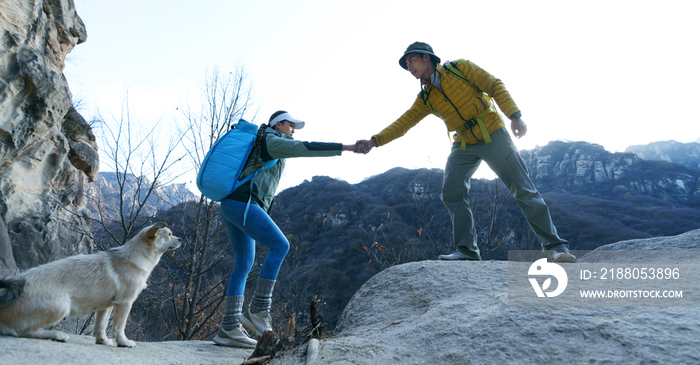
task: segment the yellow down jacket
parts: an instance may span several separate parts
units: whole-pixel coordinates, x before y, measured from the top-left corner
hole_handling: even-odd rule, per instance
[[[444,121],[449,131],[454,131],[467,121],[477,116],[492,106],[492,102],[484,93],[491,96],[503,113],[508,116],[512,116],[520,111],[501,80],[496,78],[472,62],[464,60],[457,60],[457,67],[468,80],[482,92],[475,89],[446,70],[442,65],[438,64],[436,70],[440,75],[441,89],[421,80],[421,85],[428,96],[428,100],[435,110],[435,114]],[[424,118],[432,112],[419,93],[411,108],[405,112],[402,116],[379,133],[373,136],[378,146],[384,145],[402,136]],[[465,130],[460,134],[454,134],[454,141],[460,143],[464,140],[468,144],[476,144],[483,139],[479,125],[475,125]],[[489,135],[505,126],[505,122],[499,112],[492,112],[483,119]]]

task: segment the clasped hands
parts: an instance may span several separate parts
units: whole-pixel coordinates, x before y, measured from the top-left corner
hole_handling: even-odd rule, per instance
[[[343,145],[342,151],[351,151],[360,154],[367,154],[372,148],[376,147],[376,142],[373,138],[369,140],[359,140],[353,145]]]
[[[359,154],[366,154],[370,152],[373,147],[376,147],[376,142],[373,138],[369,140],[358,140],[353,147],[352,151]]]

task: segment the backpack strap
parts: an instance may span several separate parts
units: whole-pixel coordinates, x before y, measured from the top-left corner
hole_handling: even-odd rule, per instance
[[[493,104],[490,107],[477,116],[471,119],[461,126],[456,129],[456,133],[460,134],[467,129],[471,129],[474,125],[478,124],[482,133],[485,143],[491,143],[491,139],[487,129],[483,120],[487,115],[495,111]],[[461,146],[461,150],[466,150],[466,143],[463,138]]]
[[[421,90],[420,95],[423,101],[424,105],[426,105],[430,110],[433,114],[437,115],[437,113],[430,102],[429,101],[429,97],[430,93],[426,86],[423,86]]]
[[[477,116],[471,119],[466,122],[456,130],[456,134],[460,134],[467,129],[471,129],[473,126],[478,124],[482,133],[482,136],[486,144],[491,143],[490,136],[483,120],[486,116],[495,111],[493,104]],[[457,67],[458,62],[453,61],[449,61],[444,63],[443,67],[451,74],[487,97],[490,102],[492,100],[491,96],[481,90],[467,79],[461,71]],[[465,150],[466,147],[466,143],[463,139],[461,146],[461,150]],[[468,62],[467,60],[462,62]]]
[[[466,130],[471,128],[476,125],[479,125],[485,143],[491,143],[491,139],[487,129],[483,120],[486,116],[495,111],[493,104],[477,116],[467,121],[461,126],[456,129],[455,133],[460,134]],[[443,67],[451,74],[468,85],[484,95],[490,102],[493,99],[486,93],[482,91],[467,79],[461,71],[457,67],[458,62],[453,61],[449,61],[444,63]],[[433,114],[438,115],[436,111],[429,101],[430,92],[426,86],[423,86],[420,93],[423,102],[430,110]],[[463,139],[461,146],[462,151],[466,149],[466,143]]]
[[[250,183],[251,187],[249,197],[244,213],[243,225],[245,226],[246,221],[249,208],[252,199],[253,187],[255,177],[260,173],[270,169],[278,162],[278,159],[274,159],[264,163],[262,167],[261,167],[256,171],[252,174],[249,175],[241,181],[241,185],[249,180],[252,182]]]
[[[480,89],[469,81],[457,67],[457,62],[451,61],[449,61],[444,63],[443,67],[451,74],[467,84],[479,92],[484,93]]]

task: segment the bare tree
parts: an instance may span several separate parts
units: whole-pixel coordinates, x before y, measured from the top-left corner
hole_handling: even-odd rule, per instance
[[[146,225],[154,212],[148,209],[150,201],[160,187],[171,183],[180,176],[172,173],[173,166],[181,161],[184,155],[176,155],[176,151],[183,138],[181,133],[163,137],[158,133],[163,129],[159,128],[160,119],[149,129],[144,131],[137,127],[129,106],[128,89],[119,116],[107,120],[98,112],[97,118],[102,129],[102,157],[107,159],[104,164],[111,167],[118,188],[113,200],[105,201],[103,196],[92,196],[93,208],[99,213],[95,221],[101,228],[101,232],[112,240],[111,244],[101,240],[95,240],[102,243],[104,249],[115,244],[120,246]],[[116,206],[117,216],[108,213],[115,211]]]
[[[486,197],[475,197],[473,193],[470,201],[477,237],[477,243],[482,259],[491,259],[500,252],[515,245],[514,225],[508,219],[503,209],[513,202],[508,191],[499,179],[494,179],[492,183],[487,184],[488,190]],[[432,243],[437,255],[454,250],[454,243],[452,237],[451,225],[448,219],[444,219],[445,215],[437,211],[435,202],[439,199],[439,193],[442,187],[432,188],[429,177],[426,183],[414,186],[411,199],[407,199],[409,204],[420,218],[423,225],[419,230],[419,234],[425,234]],[[439,205],[441,210],[444,209],[443,205]]]
[[[369,258],[369,263],[379,265],[380,269],[406,262],[433,258],[441,254],[454,250],[451,222],[440,199],[441,187],[432,186],[429,174],[427,180],[414,182],[409,186],[408,193],[404,198],[421,222],[421,226],[409,231],[402,229],[397,231],[394,227],[394,218],[392,212],[387,212],[380,225],[363,229],[368,238],[368,244],[362,246]],[[477,243],[482,259],[491,259],[510,248],[526,246],[518,241],[515,232],[520,231],[503,210],[511,203],[511,196],[500,181],[496,179],[489,183],[487,195],[470,198],[477,237]],[[423,242],[427,240],[431,244],[429,249]],[[526,242],[530,237],[524,237]]]
[[[508,220],[503,217],[503,209],[512,199],[508,191],[499,179],[494,179],[492,184],[489,185],[489,199],[472,200],[475,226],[477,231],[477,243],[482,259],[490,259],[499,252],[513,246],[515,241],[514,234],[515,230],[512,224]]]
[[[411,188],[411,195],[405,199],[412,208],[414,212],[420,219],[422,226],[417,229],[418,236],[426,237],[433,247],[435,256],[451,251],[454,247],[451,226],[449,219],[445,219],[446,216],[444,206],[440,198],[442,188],[441,185],[435,186],[431,183],[432,171],[424,183],[415,183]],[[435,209],[436,206],[440,207],[440,212]]]
[[[376,263],[382,269],[398,264],[407,262],[434,258],[454,247],[450,221],[440,197],[441,185],[434,186],[435,172],[431,170],[426,176],[410,183],[405,193],[401,194],[404,201],[412,208],[411,212],[420,219],[420,226],[407,228],[403,227],[395,229],[394,216],[389,210],[379,226],[373,226],[363,229],[368,238],[370,243],[362,247],[367,253],[370,259],[369,263]]]
[[[185,262],[184,275],[178,274],[171,265],[168,265],[171,284],[171,303],[177,327],[175,338],[185,340],[203,338],[209,335],[215,328],[219,308],[225,295],[225,286],[228,276],[224,272],[214,270],[226,257],[230,251],[225,225],[219,219],[219,204],[202,196],[187,209],[180,209],[180,224],[188,229],[185,235],[183,248],[166,259],[175,262]],[[231,124],[235,123],[251,109],[252,101],[252,90],[246,73],[242,67],[236,66],[232,72],[222,73],[216,67],[207,73],[202,90],[203,99],[199,108],[195,109],[188,107],[183,108],[183,116],[185,121],[184,140],[189,160],[197,172],[206,154],[213,144],[230,129]]]
[[[373,226],[363,229],[368,238],[370,243],[362,246],[369,258],[368,263],[379,265],[380,271],[394,265],[425,259],[429,250],[418,240],[419,230],[409,232],[401,229],[395,229],[394,218],[394,214],[390,211],[386,213],[386,218],[377,226]]]

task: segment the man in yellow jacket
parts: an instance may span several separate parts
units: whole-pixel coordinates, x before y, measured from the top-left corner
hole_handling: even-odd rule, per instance
[[[553,223],[547,206],[529,177],[523,160],[505,128],[505,122],[499,113],[495,111],[493,100],[505,115],[509,117],[513,134],[519,138],[525,135],[527,130],[520,111],[501,81],[471,62],[464,60],[440,64],[440,59],[427,43],[415,42],[409,46],[399,60],[399,65],[421,81],[422,89],[411,107],[398,119],[369,140],[359,141],[365,145],[367,153],[373,147],[382,146],[402,136],[431,112],[444,121],[449,131],[454,131],[454,143],[446,164],[442,190],[442,199],[450,214],[453,227],[453,235],[457,251],[451,254],[438,256],[442,260],[481,260],[471,209],[468,202],[470,179],[483,159],[508,188],[523,212],[529,224],[538,238],[546,255],[554,262],[576,262],[576,258],[568,251],[569,243],[560,238]]]

